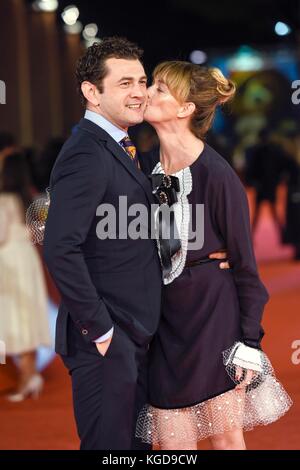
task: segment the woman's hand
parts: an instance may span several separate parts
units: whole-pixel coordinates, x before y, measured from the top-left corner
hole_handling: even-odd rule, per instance
[[[227,252],[225,249],[217,252],[211,253],[209,256],[209,258],[213,259],[217,259],[221,260],[225,259],[226,261],[220,263],[219,267],[221,268],[219,269],[230,269],[231,267],[228,261],[227,260]]]
[[[247,368],[246,373],[244,378],[236,387],[236,389],[239,390],[244,388],[248,386],[254,378],[256,374],[255,371],[248,369]],[[242,367],[238,366],[236,368],[235,379],[236,381],[240,381],[242,378],[244,369]]]

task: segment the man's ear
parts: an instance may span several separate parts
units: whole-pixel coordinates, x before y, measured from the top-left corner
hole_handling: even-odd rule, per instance
[[[181,106],[177,115],[178,117],[182,117],[182,118],[190,116],[194,113],[195,109],[196,108],[194,103],[192,102],[186,102]]]
[[[97,88],[96,85],[95,85],[88,81],[84,81],[81,85],[81,90],[84,96],[88,103],[92,104],[94,106],[99,106],[99,100],[98,95],[99,93]]]

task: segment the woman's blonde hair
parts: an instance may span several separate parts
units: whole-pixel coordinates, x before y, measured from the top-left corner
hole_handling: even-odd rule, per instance
[[[198,138],[204,138],[212,124],[217,106],[223,104],[233,98],[236,88],[234,83],[230,80],[226,78],[218,68],[209,68],[196,65],[189,62],[177,61],[168,61],[160,64],[156,67],[153,73],[153,78],[163,81],[168,87],[171,93],[180,103],[189,102],[193,102],[196,108],[191,118],[190,125],[191,130]]]

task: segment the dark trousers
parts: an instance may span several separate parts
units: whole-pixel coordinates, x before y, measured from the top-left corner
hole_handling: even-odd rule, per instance
[[[68,369],[72,380],[73,402],[75,418],[79,437],[81,441],[80,450],[110,450],[149,449],[149,447],[136,440],[134,436],[137,414],[147,401],[147,354],[148,348],[139,346],[132,341],[129,337],[119,326],[115,324],[113,337],[109,349],[104,357],[98,352],[95,343],[86,343],[71,321],[68,329],[69,349],[68,355],[61,356],[64,363]]]

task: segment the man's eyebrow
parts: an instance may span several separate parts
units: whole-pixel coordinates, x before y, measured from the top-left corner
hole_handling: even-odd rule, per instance
[[[117,82],[119,83],[123,81],[133,81],[134,79],[134,77],[123,77]],[[147,80],[147,76],[145,75],[141,77],[140,76],[139,80]]]
[[[127,76],[123,77],[120,79],[119,79],[118,83],[122,81],[126,81],[124,80],[128,81],[132,81],[133,79],[133,77],[125,77]]]

